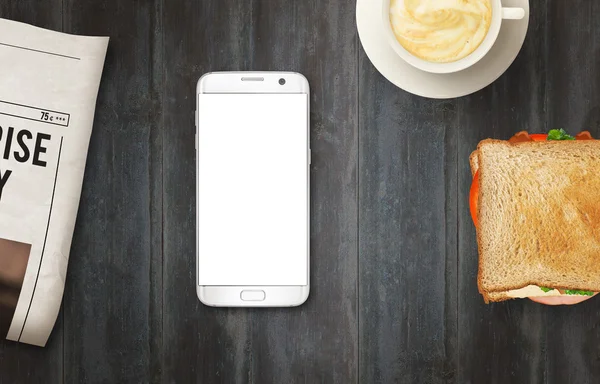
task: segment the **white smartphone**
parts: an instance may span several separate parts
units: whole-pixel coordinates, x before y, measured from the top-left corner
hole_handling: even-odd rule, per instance
[[[197,294],[203,304],[219,307],[286,307],[299,306],[307,300],[309,293],[310,246],[309,242],[310,212],[309,84],[305,77],[297,73],[281,72],[223,72],[205,74],[197,84],[196,133],[197,184]]]

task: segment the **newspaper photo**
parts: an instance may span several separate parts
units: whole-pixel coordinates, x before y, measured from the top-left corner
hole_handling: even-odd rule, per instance
[[[45,346],[54,325],[61,305],[71,244],[80,197],[98,90],[109,38],[74,36],[42,29],[12,21],[0,19],[0,338],[41,346]]]

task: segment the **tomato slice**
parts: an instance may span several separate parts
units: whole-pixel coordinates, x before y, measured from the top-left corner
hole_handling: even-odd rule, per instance
[[[475,174],[473,178],[471,187],[470,192],[470,209],[472,220],[476,228],[478,226],[477,213],[478,204],[479,184],[479,169]]]
[[[529,137],[535,141],[546,141],[548,136],[548,134],[530,134]]]

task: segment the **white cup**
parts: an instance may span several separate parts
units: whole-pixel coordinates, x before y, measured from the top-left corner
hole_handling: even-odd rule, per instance
[[[487,54],[494,44],[500,32],[502,21],[505,19],[516,20],[523,19],[525,15],[525,10],[521,8],[516,8],[502,7],[501,0],[490,0],[492,7],[492,17],[489,29],[486,36],[480,45],[471,53],[467,56],[459,60],[453,62],[441,63],[426,61],[412,54],[401,45],[394,34],[390,19],[390,4],[391,0],[383,0],[383,23],[385,32],[388,40],[393,49],[401,58],[414,67],[426,72],[442,74],[457,72],[469,68],[480,60]]]

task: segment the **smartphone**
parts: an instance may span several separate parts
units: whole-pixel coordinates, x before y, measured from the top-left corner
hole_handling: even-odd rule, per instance
[[[205,74],[197,83],[196,133],[197,211],[197,293],[201,302],[209,306],[222,307],[286,307],[299,306],[307,300],[309,293],[310,246],[309,231],[310,203],[309,86],[307,79],[302,74],[287,72],[222,72]]]

